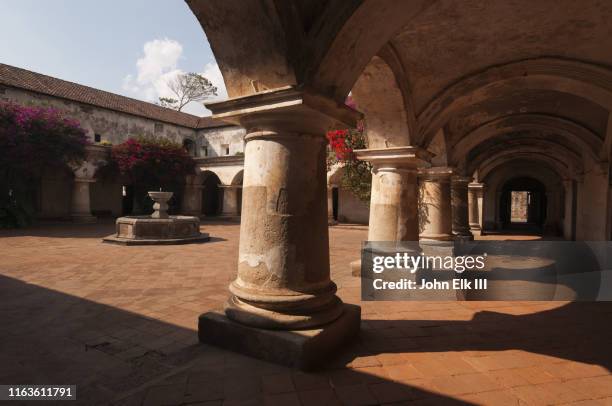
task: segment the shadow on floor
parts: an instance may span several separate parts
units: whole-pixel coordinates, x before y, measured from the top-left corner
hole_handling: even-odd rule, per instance
[[[113,219],[101,219],[97,223],[89,224],[81,224],[69,222],[59,222],[41,221],[27,227],[16,229],[12,229],[0,230],[0,238],[5,237],[31,236],[36,237],[71,238],[103,238],[115,232],[115,224]]]
[[[2,323],[0,338],[0,381],[4,384],[77,384],[77,404],[92,405],[119,404],[148,404],[153,397],[154,403],[171,405],[228,399],[244,404],[259,404],[267,400],[261,384],[265,376],[295,376],[296,371],[198,343],[196,331],[106,305],[23,282],[6,276],[0,276],[0,312]],[[322,391],[338,397],[373,396],[366,385],[384,385],[384,397],[395,396],[396,400],[424,399],[434,404],[470,404],[456,399],[340,367],[340,370],[324,371],[307,375],[310,381],[318,379],[323,381]],[[371,404],[382,403],[372,398]],[[367,391],[360,394],[356,387]]]
[[[248,400],[254,405],[265,400],[262,379],[266,376],[296,376],[296,371],[200,344],[194,330],[20,281],[0,275],[0,314],[2,321],[0,340],[0,382],[7,384],[77,384],[77,404],[114,404],[141,404],[152,396],[164,400],[158,404],[176,404],[223,399]],[[460,400],[351,369],[345,366],[358,357],[386,353],[442,352],[518,350],[601,366],[610,371],[612,364],[612,303],[570,303],[561,307],[532,314],[514,316],[490,311],[479,312],[470,321],[426,320],[368,320],[365,315],[358,343],[350,346],[326,369],[307,376],[323,382],[320,389],[340,398],[349,397],[386,396],[385,401],[423,400],[430,404],[468,404]],[[143,298],[141,302],[154,304],[152,300]],[[374,404],[384,403],[380,400],[372,399]]]
[[[347,364],[359,356],[386,353],[488,351],[518,350],[573,361],[601,366],[612,372],[612,302],[584,303],[573,302],[554,309],[523,315],[512,315],[489,311],[478,312],[470,321],[426,320],[363,320],[359,343],[341,357],[343,363]]]

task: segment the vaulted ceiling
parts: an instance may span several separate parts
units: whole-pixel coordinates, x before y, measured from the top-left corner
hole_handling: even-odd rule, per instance
[[[595,0],[577,2],[569,0],[465,0],[412,1],[394,0],[360,1],[355,0],[309,1],[268,0],[248,2],[237,0],[186,0],[205,30],[226,81],[230,96],[242,96],[287,85],[304,85],[341,102],[351,90],[357,105],[365,114],[371,148],[412,144],[441,151],[448,164],[472,169],[486,151],[513,150],[525,156],[543,154],[566,156],[573,161],[607,161],[610,157],[612,134],[609,117],[612,110],[612,47],[608,46],[612,33],[612,3]]]

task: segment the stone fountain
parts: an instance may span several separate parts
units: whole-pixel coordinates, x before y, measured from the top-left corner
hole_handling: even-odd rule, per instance
[[[159,245],[180,244],[209,241],[209,234],[200,232],[200,219],[194,216],[168,215],[168,201],[173,196],[173,192],[152,191],[147,194],[155,202],[153,206],[154,212],[149,216],[129,216],[121,217],[116,220],[116,233],[103,239],[103,242],[127,245]]]

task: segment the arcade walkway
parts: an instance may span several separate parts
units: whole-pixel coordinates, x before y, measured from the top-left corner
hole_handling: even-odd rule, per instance
[[[77,384],[77,404],[160,405],[254,405],[493,404],[563,404],[612,405],[612,304],[587,304],[504,302],[363,303],[362,335],[323,370],[309,375],[196,343],[196,316],[207,310],[220,306],[227,297],[227,286],[236,271],[238,225],[214,223],[204,227],[216,238],[204,245],[156,247],[125,247],[100,244],[100,238],[112,232],[112,224],[73,226],[51,225],[28,230],[0,232],[0,383],[50,383]],[[359,303],[359,280],[350,276],[349,262],[353,260],[367,231],[358,227],[337,227],[330,229],[332,277],[339,285],[339,297],[348,302]]]

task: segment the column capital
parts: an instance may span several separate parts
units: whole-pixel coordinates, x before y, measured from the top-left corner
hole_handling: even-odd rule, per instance
[[[354,127],[363,114],[311,90],[294,86],[288,86],[258,93],[253,95],[225,100],[220,102],[209,103],[205,106],[212,111],[215,118],[245,127],[248,133],[255,132],[270,132],[280,131],[293,133],[324,134],[328,129]]]
[[[454,175],[456,176],[452,176],[451,181],[453,185],[463,186],[467,187],[470,182],[472,182],[473,177]]]
[[[478,190],[479,188],[480,190],[484,189],[484,183],[473,182],[468,184],[468,189]]]
[[[219,184],[218,187],[222,189],[237,189],[242,188],[242,185],[227,185]]]
[[[454,168],[448,167],[432,167],[428,168],[419,168],[419,179],[427,181],[450,181],[452,176],[454,173]]]
[[[386,168],[391,169],[415,169],[429,165],[429,161],[435,155],[422,148],[413,146],[405,146],[403,147],[398,147],[375,149],[369,149],[355,150],[354,153],[357,159],[370,162],[374,168],[378,170]]]
[[[82,162],[71,164],[69,164],[75,176],[75,181],[84,182],[94,182],[96,170],[105,162],[107,161],[110,153],[110,148],[108,147],[96,145],[88,145],[85,147],[86,157]]]

